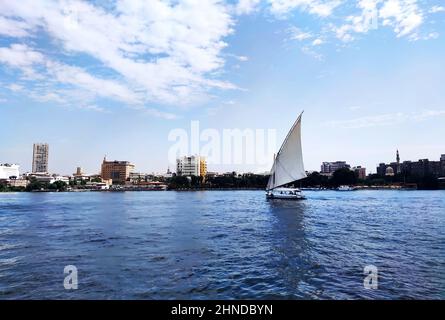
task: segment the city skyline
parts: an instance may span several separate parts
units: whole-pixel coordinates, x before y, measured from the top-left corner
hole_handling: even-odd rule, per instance
[[[321,162],[321,168],[313,170],[306,169],[307,172],[318,172],[330,175],[339,168],[348,168],[353,171],[361,172],[359,176],[367,176],[373,174],[378,174],[382,167],[385,169],[391,166],[397,165],[399,169],[393,169],[399,173],[400,166],[406,162],[411,163],[426,160],[437,162],[445,160],[445,154],[440,154],[439,158],[427,158],[423,157],[418,159],[407,159],[401,160],[398,148],[395,154],[395,158],[389,161],[379,162],[377,166],[368,168],[362,166],[358,164],[351,165],[345,161],[339,160],[331,162],[327,161]],[[16,170],[20,170],[20,174],[59,174],[64,176],[79,175],[85,176],[90,175],[92,176],[97,175],[104,176],[104,165],[122,165],[125,167],[130,166],[132,170],[125,169],[125,176],[130,172],[135,172],[149,174],[158,174],[163,175],[172,171],[169,165],[166,171],[141,170],[129,160],[107,159],[106,154],[102,159],[98,171],[83,172],[84,167],[80,166],[75,167],[76,172],[72,174],[65,172],[46,171],[32,170],[23,170],[22,164],[10,162],[0,162],[0,165],[13,165],[17,167]],[[183,161],[195,161],[195,156],[199,163],[191,164],[186,165],[190,167],[187,172],[194,172],[193,170],[198,172],[198,176],[202,175],[199,171],[223,173],[235,171],[235,170],[222,171],[214,170],[207,170],[207,163],[204,156],[189,154],[177,158],[174,172],[183,171],[179,169],[183,164],[178,164]],[[36,149],[40,148],[44,148],[44,164],[38,164],[41,166],[49,167],[49,160],[50,156],[48,143],[34,143],[32,160],[33,166],[36,160]],[[267,172],[237,171],[237,173],[252,173],[263,174]],[[105,179],[113,179],[107,173]],[[38,153],[43,153],[40,150]],[[195,169],[189,169],[193,167]]]
[[[161,1],[95,1],[72,1],[63,5],[57,1],[0,2],[0,117],[7,120],[1,128],[0,162],[19,163],[23,171],[31,171],[32,143],[45,140],[51,147],[49,165],[50,171],[69,175],[79,165],[89,173],[99,173],[102,158],[132,161],[141,172],[164,172],[176,164],[168,163],[169,133],[177,127],[189,131],[191,121],[200,121],[202,129],[277,129],[277,148],[298,114],[305,109],[302,125],[303,156],[306,170],[318,170],[323,161],[345,161],[352,165],[366,167],[368,172],[375,172],[379,162],[393,162],[395,149],[401,150],[401,160],[439,159],[445,148],[441,137],[445,136],[445,61],[445,44],[441,33],[445,26],[445,8],[440,1],[305,1],[184,1],[177,5]],[[254,166],[209,165],[209,171],[260,171]]]

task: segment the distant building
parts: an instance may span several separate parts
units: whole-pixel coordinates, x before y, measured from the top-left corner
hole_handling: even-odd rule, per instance
[[[381,162],[377,168],[377,174],[382,177],[390,175],[394,176],[394,175],[403,173],[402,172],[402,165],[400,162],[400,157],[398,149],[396,152],[396,162],[392,162],[388,164],[382,163]],[[389,168],[393,169],[387,172],[387,167],[391,167]]]
[[[63,176],[55,174],[52,175],[44,173],[32,173],[27,175],[28,179],[33,179],[39,182],[52,184],[53,183],[57,181],[61,181],[67,183],[65,184],[69,184],[70,180],[70,178],[66,176]]]
[[[445,175],[445,161],[430,161],[427,159],[421,159],[416,162],[406,161],[402,164],[403,174],[413,176],[420,177],[430,176],[439,177]]]
[[[171,178],[173,177],[173,173],[171,172],[170,168],[168,168],[166,173],[164,174],[163,175],[164,178]]]
[[[382,177],[386,175],[386,171],[387,165],[384,163],[380,163],[378,167],[377,168],[377,174]]]
[[[444,177],[445,177],[445,154],[442,154],[440,159],[441,171],[441,176]]]
[[[215,177],[219,175],[217,172],[211,172],[207,171],[206,176],[206,178],[211,178]]]
[[[45,143],[35,143],[33,146],[33,151],[32,172],[35,173],[47,173],[49,172],[48,167],[49,145]]]
[[[29,183],[29,181],[25,179],[10,179],[7,184],[11,187],[27,187],[27,186]]]
[[[204,157],[200,157],[200,174],[199,174],[200,176],[205,178],[207,174],[207,163],[205,158]]]
[[[237,172],[233,171],[228,171],[230,172],[226,172],[222,174],[222,176],[229,177],[235,177],[239,174]]]
[[[76,170],[76,174],[75,172],[74,176],[82,176],[84,175],[83,171],[81,167],[77,167]]]
[[[344,161],[337,161],[335,162],[323,162],[321,166],[321,171],[320,173],[324,175],[332,175],[335,171],[339,169],[346,168],[350,169],[352,167]]]
[[[167,190],[168,186],[168,185],[162,182],[156,181],[146,181],[136,184],[127,183],[124,190],[160,190]]]
[[[396,152],[396,168],[395,172],[398,174],[400,174],[402,170],[401,171],[400,157],[398,149]]]
[[[0,179],[8,180],[10,179],[19,178],[19,165],[13,164],[0,164]]]
[[[101,168],[101,178],[107,180],[112,179],[113,183],[123,184],[129,178],[130,174],[134,169],[134,165],[127,161],[108,161],[104,158]]]
[[[445,177],[440,177],[442,178],[438,178],[439,188],[441,189],[445,189]]]
[[[367,179],[366,178],[366,168],[359,166],[355,167],[354,166],[353,170],[356,174],[358,178],[358,179],[363,180]]]
[[[101,182],[91,182],[91,181],[86,183],[86,186],[91,189],[94,190],[108,190],[112,183],[108,180],[105,180]]]
[[[86,175],[83,171],[81,167],[77,167],[76,169],[76,173],[73,174],[73,176],[74,180],[79,181],[85,180],[89,180],[91,179],[89,175]]]
[[[400,163],[400,158],[398,150],[396,156],[396,162],[391,162],[390,164],[380,163],[377,169],[377,174],[382,177],[387,176],[389,172],[394,175],[399,174],[406,176],[414,176],[420,178],[422,178],[426,176],[441,177],[445,176],[445,155],[441,155],[440,161],[430,161],[427,159],[421,159],[417,161],[405,161],[402,163]],[[388,167],[389,168],[393,169],[387,172]]]
[[[135,184],[142,182],[145,182],[150,180],[151,176],[147,174],[143,173],[134,172],[130,172],[127,180],[129,180],[128,182]]]
[[[390,166],[388,166],[385,171],[385,176],[392,176],[396,175],[394,173],[394,169]]]
[[[177,166],[176,171],[177,175],[182,176],[200,176],[205,177],[207,170],[207,166],[206,161],[204,157],[196,156],[185,156],[177,159]]]

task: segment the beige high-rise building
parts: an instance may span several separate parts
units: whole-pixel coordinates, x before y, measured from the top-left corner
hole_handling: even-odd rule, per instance
[[[32,172],[35,173],[47,173],[49,172],[48,167],[49,145],[45,143],[34,143],[33,147],[33,151]]]
[[[207,172],[207,163],[205,157],[200,157],[200,173],[199,175],[205,179]]]
[[[134,165],[127,161],[108,161],[104,158],[101,168],[101,175],[102,179],[107,180],[112,179],[113,183],[117,183],[120,184],[124,183],[129,178],[130,174],[134,169]]]

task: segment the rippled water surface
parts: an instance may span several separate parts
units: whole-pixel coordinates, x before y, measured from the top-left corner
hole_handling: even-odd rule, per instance
[[[0,193],[0,299],[32,298],[69,299],[267,299],[370,299],[445,298],[445,191],[406,191],[306,192],[308,199],[301,202],[267,201],[262,191],[210,191],[204,192],[54,193]],[[65,290],[63,286],[65,265],[74,265],[78,268],[79,286],[77,290]],[[374,264],[378,269],[378,290],[364,289],[363,267]]]

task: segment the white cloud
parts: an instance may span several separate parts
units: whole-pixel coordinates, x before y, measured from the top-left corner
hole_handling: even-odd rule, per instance
[[[324,43],[324,41],[322,39],[318,38],[316,39],[312,42],[313,47],[314,46],[318,46]]]
[[[66,100],[59,95],[59,94],[52,92],[46,92],[38,94],[36,93],[31,93],[30,95],[36,100],[42,102],[51,102],[49,101],[61,103],[66,103]]]
[[[145,102],[157,102],[171,104],[182,104],[198,100],[213,88],[224,89],[236,88],[233,84],[213,78],[213,73],[224,66],[224,61],[221,57],[221,51],[227,44],[222,40],[232,32],[232,22],[227,5],[218,0],[169,2],[157,0],[148,1],[116,0],[114,11],[107,11],[97,5],[78,0],[56,1],[45,1],[23,0],[21,1],[5,1],[0,4],[0,16],[7,20],[20,19],[24,24],[22,29],[27,30],[27,26],[44,31],[70,54],[86,54],[96,59],[104,66],[119,74],[135,92],[142,93]],[[118,96],[130,96],[122,88],[118,88]],[[90,81],[84,77],[79,81]]]
[[[301,52],[318,60],[323,60],[324,58],[322,54],[313,49],[322,45],[325,41],[318,35],[307,32],[300,29],[297,27],[293,26],[286,31],[290,34],[288,40],[296,40],[302,43]]]
[[[17,67],[24,67],[31,66],[34,64],[42,63],[45,60],[42,54],[38,52],[33,50],[26,45],[22,44],[11,44],[10,47],[4,47],[0,48],[0,62],[6,63],[12,66]]]
[[[159,111],[159,110],[151,108],[149,108],[145,110],[146,114],[160,118],[162,118],[168,120],[173,120],[178,118],[177,115],[171,113]]]
[[[440,38],[438,37],[440,36],[438,32],[432,32],[428,34],[421,39],[425,40],[434,39]]]
[[[12,19],[8,19],[4,17],[0,16],[0,35],[2,35],[17,38],[30,36],[29,29],[29,25],[21,21],[16,20]]]
[[[261,1],[262,0],[239,0],[237,4],[235,9],[237,14],[240,15],[246,14],[250,14],[256,10],[258,5]]]
[[[429,11],[430,13],[434,13],[445,12],[445,7],[441,6],[438,6],[436,5],[432,7],[431,8]]]
[[[292,40],[296,40],[301,41],[313,38],[313,35],[309,32],[305,32],[298,28],[294,26],[288,29],[290,36],[289,38]]]
[[[33,50],[26,45],[22,44],[12,44],[8,47],[0,47],[0,62],[7,65],[11,67],[20,69],[23,73],[24,77],[31,79],[39,78],[34,67],[44,62],[44,56],[39,52]]]
[[[388,0],[383,3],[383,5],[379,11],[379,18],[383,20],[383,25],[389,25],[393,27],[395,32],[398,37],[405,36],[413,33],[422,23],[424,19],[423,14],[417,4],[417,0]]]
[[[415,120],[420,121],[425,120],[432,117],[443,116],[445,116],[445,110],[443,109],[441,110],[426,110],[416,113],[411,114],[411,118]]]
[[[313,50],[312,47],[308,46],[303,46],[301,49],[301,51],[305,54],[314,58],[317,60],[321,60],[320,61],[324,59],[324,56],[318,52]]]
[[[84,105],[86,106],[81,106],[80,108],[85,110],[99,112],[106,112],[108,111],[104,108],[96,105]]]
[[[11,84],[6,87],[11,91],[16,92],[22,91],[25,88],[21,85],[17,84]]]
[[[57,94],[61,99],[68,100],[76,93],[89,105],[93,105],[96,98],[109,98],[136,108],[143,108],[154,103],[177,105],[199,103],[213,96],[213,90],[228,90],[239,89],[236,85],[221,78],[226,58],[233,55],[222,53],[227,46],[225,39],[234,32],[234,14],[249,14],[263,8],[277,17],[284,18],[295,11],[314,16],[323,26],[321,31],[290,29],[290,39],[302,42],[302,51],[319,59],[324,56],[313,50],[334,35],[345,42],[354,40],[356,34],[365,34],[375,27],[374,23],[392,28],[398,37],[408,37],[412,40],[438,38],[438,33],[431,31],[424,36],[418,32],[426,17],[425,12],[441,12],[444,8],[438,5],[422,11],[418,0],[356,0],[353,14],[343,16],[345,9],[351,10],[351,2],[340,0],[262,0],[240,0],[230,5],[225,0],[187,0],[175,1],[153,0],[115,0],[107,8],[99,3],[79,0],[36,0],[0,1],[0,34],[8,37],[19,38],[18,43],[0,49],[0,63],[22,71],[22,80],[38,80],[47,86],[45,93],[40,95],[51,99],[51,94]],[[49,37],[52,48],[37,47],[43,37]],[[91,65],[86,66],[75,63],[77,56],[86,57]],[[240,61],[247,61],[246,56],[234,56]],[[171,116],[159,115],[166,118]]]
[[[142,102],[138,95],[124,85],[112,80],[103,79],[93,76],[82,69],[78,67],[70,66],[64,64],[48,61],[46,64],[49,75],[54,79],[60,83],[72,85],[90,92],[96,95],[110,98],[130,104],[135,105],[142,104]]]
[[[326,17],[331,15],[334,9],[340,5],[343,2],[339,0],[268,0],[270,4],[270,8],[271,12],[279,16],[284,16],[293,10],[298,9],[302,11],[322,17]]]
[[[326,14],[317,15],[324,19],[318,19],[320,25],[317,30],[304,30],[294,27],[287,29],[290,34],[290,39],[301,41],[311,40],[313,46],[320,45],[333,36],[343,42],[350,42],[355,40],[358,35],[364,35],[372,31],[387,27],[392,28],[397,37],[406,37],[410,40],[417,40],[421,39],[425,40],[438,38],[439,34],[431,29],[428,33],[422,32],[421,27],[424,23],[426,18],[425,10],[421,8],[418,0],[356,0],[351,7],[351,2],[339,1],[326,1],[322,3],[332,9],[327,11]],[[305,13],[316,14],[314,9],[318,5],[319,9],[321,1],[309,0],[269,0],[271,11],[276,13],[279,17],[287,18],[289,13],[295,10],[299,10]],[[439,11],[442,9],[433,7],[432,11]],[[338,9],[335,14],[331,13],[338,7]],[[307,41],[303,46],[308,46]]]
[[[387,126],[399,124],[409,121],[423,121],[431,118],[435,118],[441,116],[445,116],[445,112],[444,108],[439,110],[427,110],[416,112],[408,113],[404,113],[400,112],[396,113],[368,116],[358,118],[349,120],[333,121],[326,122],[325,125],[341,128],[352,129],[357,129],[374,127]]]
[[[237,56],[237,59],[242,62],[245,62],[249,60],[250,59],[246,56]]]
[[[130,104],[141,104],[142,100],[131,90],[122,84],[115,81],[104,79],[91,75],[81,68],[52,61],[39,52],[33,50],[26,45],[18,44],[13,44],[9,47],[0,47],[0,61],[10,67],[16,68],[22,71],[25,76],[33,75],[33,79],[39,79],[39,83],[49,85],[55,82],[58,83],[71,85],[89,92],[95,95],[111,98]],[[40,101],[51,100],[60,102],[62,98],[55,99],[54,93],[49,93],[45,95],[38,95]],[[14,91],[24,88],[13,83],[9,88]]]
[[[418,5],[416,0],[358,0],[357,7],[362,13],[346,17],[345,23],[339,26],[333,26],[332,28],[335,33],[337,38],[345,42],[349,42],[355,39],[353,33],[362,34],[368,33],[371,30],[375,30],[382,26],[392,27],[398,37],[408,36],[414,40],[419,39],[417,31],[424,21],[424,16],[423,12]]]

